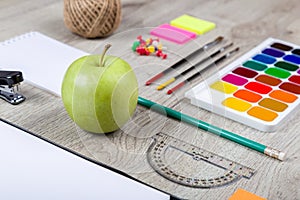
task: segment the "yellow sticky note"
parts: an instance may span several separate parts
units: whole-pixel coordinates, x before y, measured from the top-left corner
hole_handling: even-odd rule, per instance
[[[265,198],[263,198],[251,193],[247,191],[242,189],[238,189],[228,200],[268,200]]]
[[[204,20],[188,15],[185,14],[171,21],[170,24],[179,28],[185,29],[186,30],[191,31],[197,34],[203,34],[215,28],[216,25],[214,23]]]

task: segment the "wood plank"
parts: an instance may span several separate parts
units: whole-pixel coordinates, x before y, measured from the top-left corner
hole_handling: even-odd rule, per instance
[[[242,188],[268,199],[300,199],[300,146],[299,127],[300,112],[298,112],[275,133],[264,133],[211,113],[193,106],[183,96],[185,91],[221,68],[268,37],[273,37],[293,42],[300,45],[300,25],[299,14],[300,6],[297,0],[284,1],[276,0],[264,0],[243,1],[235,0],[213,1],[197,0],[183,1],[168,1],[122,0],[122,23],[115,33],[111,37],[88,40],[71,33],[63,24],[63,1],[55,0],[38,1],[2,0],[0,4],[0,41],[33,30],[41,32],[60,41],[90,53],[100,53],[105,43],[112,42],[113,46],[109,53],[126,59],[134,69],[138,78],[140,95],[167,106],[259,142],[284,150],[287,154],[287,159],[282,163],[241,146],[185,124],[150,111],[138,105],[134,118],[120,130],[110,134],[98,135],[87,133],[79,129],[70,119],[64,109],[61,99],[26,83],[22,87],[22,93],[26,94],[27,99],[24,103],[17,106],[12,106],[1,100],[0,105],[0,117],[12,122],[56,143],[71,149],[81,154],[125,172],[134,177],[144,182],[181,198],[194,199],[228,199],[237,188]],[[156,173],[149,165],[146,159],[146,151],[151,142],[151,136],[160,131],[258,170],[250,180],[242,179],[232,184],[223,187],[208,189],[195,189],[176,184],[165,179]],[[218,66],[209,70],[200,77],[172,96],[165,95],[164,91],[157,92],[154,85],[149,87],[143,86],[146,80],[182,57],[195,49],[222,34],[228,41],[232,41],[241,48],[240,53]],[[149,36],[149,30],[153,27],[168,22],[178,16],[186,13],[217,23],[216,29],[198,38],[192,42],[182,46],[163,41],[164,45],[168,47],[168,60],[163,60],[153,57],[139,57],[132,53],[130,48],[137,35]],[[183,163],[188,159],[183,157],[181,161],[174,158],[174,166],[183,173],[195,173],[195,175],[208,175],[197,168],[198,162]],[[190,64],[202,58],[198,56],[195,60],[190,60]],[[172,72],[169,76],[176,74],[181,70]],[[157,84],[168,78],[159,80]]]

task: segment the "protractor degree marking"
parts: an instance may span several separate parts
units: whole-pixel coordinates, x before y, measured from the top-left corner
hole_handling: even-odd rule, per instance
[[[158,174],[169,180],[179,184],[192,187],[205,188],[216,187],[224,185],[236,181],[242,177],[249,178],[254,174],[254,170],[250,168],[213,153],[205,150],[172,137],[167,135],[163,133],[159,133],[153,136],[153,142],[150,146],[147,152],[147,159],[150,164]],[[201,160],[208,163],[218,167],[224,170],[224,175],[218,177],[210,178],[188,177],[175,172],[171,167],[167,165],[165,153],[168,148],[172,148],[193,157],[193,159],[199,161]]]

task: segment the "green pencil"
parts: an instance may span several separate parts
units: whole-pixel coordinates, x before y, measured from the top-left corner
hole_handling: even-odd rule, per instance
[[[148,108],[150,108],[154,111],[162,114],[166,114],[167,116],[168,117],[176,119],[192,125],[221,137],[232,141],[239,144],[247,147],[274,158],[282,161],[284,158],[284,153],[280,151],[251,140],[231,132],[217,127],[205,122],[179,112],[172,109],[153,102],[144,98],[140,97],[138,97],[138,104]]]

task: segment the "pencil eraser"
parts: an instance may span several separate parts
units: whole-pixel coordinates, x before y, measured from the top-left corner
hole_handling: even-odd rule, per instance
[[[285,154],[286,153],[280,152],[278,156],[278,159],[282,161],[284,160]]]
[[[166,40],[167,40],[180,44],[186,43],[188,41],[196,37],[197,35],[193,32],[188,31],[177,27],[172,26],[168,24],[163,24],[151,30],[150,34]]]
[[[216,24],[205,20],[204,20],[188,15],[185,14],[175,19],[170,22],[171,25],[174,26],[190,31],[191,31],[197,34],[203,34],[215,28]]]
[[[228,200],[267,200],[267,199],[260,197],[254,194],[242,189],[238,189]]]

